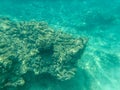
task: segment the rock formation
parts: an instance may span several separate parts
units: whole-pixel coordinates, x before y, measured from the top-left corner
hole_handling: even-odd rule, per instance
[[[77,63],[81,56],[84,50],[86,43],[87,39],[79,37],[75,37],[71,35],[61,31],[55,31],[48,26],[45,22],[31,21],[13,21],[8,18],[0,18],[0,88],[11,86],[15,87],[24,85],[26,81],[23,75],[27,75],[25,74],[30,71],[34,73],[34,75],[39,75],[43,73],[48,73],[50,74],[57,79],[62,81],[71,79],[74,76],[77,69]]]

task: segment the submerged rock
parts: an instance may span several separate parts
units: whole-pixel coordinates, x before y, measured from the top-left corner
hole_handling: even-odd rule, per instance
[[[39,75],[44,73],[48,73],[50,74],[57,79],[62,81],[71,79],[74,76],[77,69],[77,62],[80,58],[84,50],[86,43],[87,40],[85,38],[77,37],[67,34],[61,31],[55,31],[52,29],[44,22],[31,21],[27,22],[22,21],[18,22],[12,21],[8,18],[0,18],[0,88],[5,88],[3,87],[11,86],[15,87],[24,85],[25,81],[25,77],[22,76],[26,76],[28,72],[34,72],[34,75]]]

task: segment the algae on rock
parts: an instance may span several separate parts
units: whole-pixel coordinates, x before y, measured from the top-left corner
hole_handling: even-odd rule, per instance
[[[29,71],[34,73],[34,75],[39,75],[44,73],[48,73],[50,74],[57,79],[62,81],[71,79],[74,76],[77,69],[77,62],[80,58],[84,50],[86,43],[87,40],[85,38],[77,37],[67,34],[61,31],[55,31],[48,26],[45,22],[32,21],[26,22],[28,21],[20,21],[16,22],[11,20],[8,18],[0,18],[0,88],[5,88],[3,87],[11,86],[15,87],[24,85],[25,81],[25,77],[22,75],[26,75]]]

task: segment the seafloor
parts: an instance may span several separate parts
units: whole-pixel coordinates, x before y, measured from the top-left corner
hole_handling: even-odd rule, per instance
[[[85,50],[78,64],[79,68],[74,78],[64,81],[58,81],[48,76],[41,76],[33,77],[27,77],[31,79],[29,84],[23,87],[17,88],[5,88],[8,90],[120,90],[120,0],[0,0],[0,17],[8,17],[11,19],[15,21],[29,21],[31,20],[44,21],[48,23],[50,27],[51,27],[55,30],[61,30],[68,33],[78,36],[86,37],[89,39]]]

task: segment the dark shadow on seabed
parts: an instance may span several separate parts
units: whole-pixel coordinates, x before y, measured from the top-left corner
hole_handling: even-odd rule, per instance
[[[49,74],[44,74],[37,76],[34,75],[33,72],[26,73],[29,75],[26,75],[27,77],[28,78],[24,77],[28,80],[25,81],[27,81],[25,85],[21,87],[13,88],[15,87],[8,87],[1,89],[4,90],[91,90],[90,87],[91,86],[90,81],[91,81],[89,77],[89,75],[86,71],[79,68],[78,72],[79,70],[79,72],[76,73],[75,77],[70,80],[64,81],[60,81],[56,79],[52,76]]]

